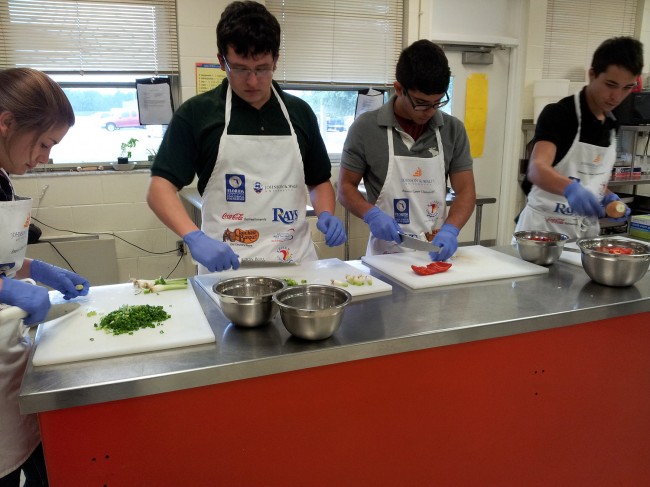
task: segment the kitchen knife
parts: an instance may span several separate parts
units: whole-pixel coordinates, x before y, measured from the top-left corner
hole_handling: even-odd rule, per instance
[[[440,252],[441,248],[430,243],[431,242],[420,240],[401,232],[398,233],[402,238],[401,246],[415,250],[431,252]]]

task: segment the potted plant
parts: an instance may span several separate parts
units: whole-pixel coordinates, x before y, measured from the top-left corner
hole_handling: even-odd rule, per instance
[[[153,162],[157,153],[157,150],[155,149],[147,149],[148,154],[148,162]]]
[[[118,164],[126,164],[129,162],[129,158],[133,155],[130,149],[134,149],[139,139],[131,138],[129,140],[121,144],[121,151],[120,155],[117,159]]]

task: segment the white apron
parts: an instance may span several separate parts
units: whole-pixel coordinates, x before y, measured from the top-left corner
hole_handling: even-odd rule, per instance
[[[423,158],[395,155],[392,128],[388,126],[387,131],[389,156],[386,178],[375,205],[391,217],[399,224],[403,232],[419,238],[425,237],[429,242],[444,222],[446,211],[446,188],[444,154],[439,129],[435,129],[438,148],[438,154],[430,158]],[[371,233],[368,244],[366,254],[372,255],[410,251],[393,242],[375,238]]]
[[[27,329],[20,319],[6,317],[6,313],[0,313],[0,478],[17,469],[32,453],[40,441],[40,436],[36,414],[20,415],[18,403],[18,394],[32,344]],[[0,273],[12,277],[22,266],[26,250],[32,203],[31,198],[18,198],[14,201],[4,201],[0,203]],[[0,304],[0,309],[5,309],[9,306]]]
[[[597,217],[586,217],[574,214],[565,197],[544,191],[537,186],[533,186],[528,196],[527,204],[520,216],[515,231],[531,230],[560,232],[567,235],[571,238],[583,238],[596,236],[601,232]],[[610,144],[607,148],[580,142],[581,122],[581,114],[579,92],[574,97],[578,123],[578,129],[574,140],[566,155],[558,163],[554,168],[558,173],[577,180],[600,200],[603,198],[609,181],[616,157],[615,135],[612,130]]]
[[[216,163],[203,195],[202,216],[202,230],[211,237],[222,238],[242,260],[281,262],[285,263],[318,260],[306,216],[307,197],[303,165],[297,138],[286,108],[273,86],[271,95],[276,97],[291,130],[291,136],[277,136],[229,135],[228,128],[231,116],[232,90],[228,85],[225,113],[225,126],[220,142]],[[199,264],[199,274],[207,273],[207,269]]]

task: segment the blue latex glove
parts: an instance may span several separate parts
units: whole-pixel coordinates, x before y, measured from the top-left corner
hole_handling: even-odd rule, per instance
[[[2,289],[0,289],[0,302],[10,305],[19,307],[28,313],[24,321],[28,325],[42,322],[47,314],[51,306],[47,289],[46,288],[18,280],[4,277],[2,279]]]
[[[218,272],[227,270],[231,268],[236,270],[240,267],[239,257],[231,248],[228,244],[220,242],[209,237],[205,233],[200,230],[196,230],[185,235],[183,239],[188,246],[192,256],[195,260],[204,266],[211,272],[218,271]]]
[[[580,182],[574,179],[564,190],[564,196],[566,197],[571,208],[576,214],[589,217],[596,217],[600,218],[604,217],[604,210],[600,203],[595,195],[580,184]]]
[[[441,250],[437,252],[430,252],[429,255],[433,261],[444,261],[450,258],[454,254],[458,247],[458,242],[457,238],[460,231],[454,225],[445,223],[437,233],[431,243],[441,248]]]
[[[322,211],[318,217],[317,224],[317,229],[325,235],[325,241],[328,246],[334,247],[342,244],[347,240],[343,223],[340,219],[326,211]]]
[[[601,203],[604,208],[613,201],[620,201],[620,197],[615,193],[607,193],[604,197]],[[608,217],[610,221],[617,222],[626,222],[631,213],[631,208],[626,205],[626,211],[624,217],[614,218]]]
[[[84,278],[73,272],[44,262],[39,260],[32,260],[30,267],[30,277],[34,280],[61,292],[66,300],[81,296],[87,295],[89,291],[89,282]]]
[[[377,238],[388,241],[394,241],[399,244],[403,241],[399,235],[400,228],[395,220],[375,206],[366,213],[363,218],[364,222],[368,224],[372,235]]]

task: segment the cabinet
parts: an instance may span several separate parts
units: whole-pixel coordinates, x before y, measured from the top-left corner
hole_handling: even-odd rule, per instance
[[[648,143],[650,140],[650,126],[621,126],[619,130],[617,152],[617,162],[615,166],[615,173],[610,181],[608,185],[611,189],[624,186],[632,186],[632,195],[637,195],[638,185],[650,184],[650,174],[648,173],[650,164],[650,160],[648,156]]]

